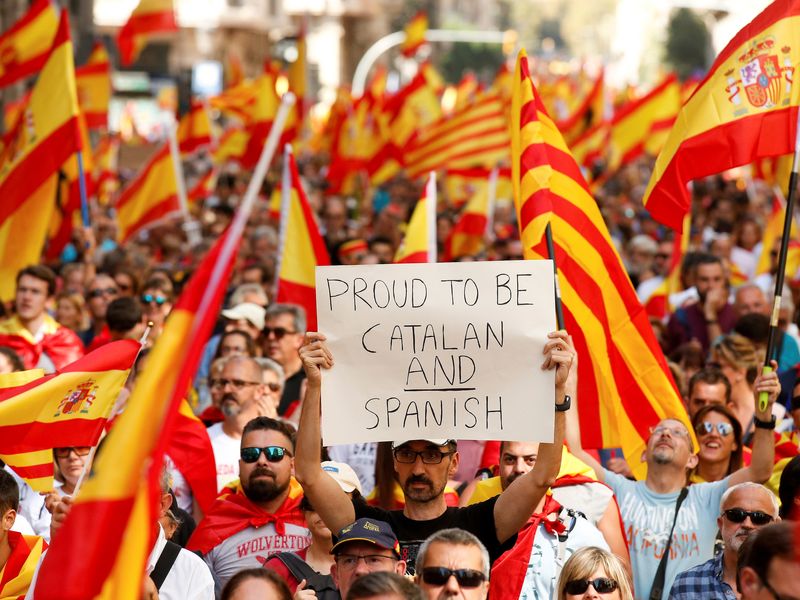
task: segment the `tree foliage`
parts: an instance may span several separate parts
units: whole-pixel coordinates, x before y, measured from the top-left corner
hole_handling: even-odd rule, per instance
[[[704,22],[696,13],[689,9],[681,8],[673,14],[668,27],[666,46],[666,61],[675,71],[681,80],[685,80],[691,76],[705,72],[711,64],[711,36]]]

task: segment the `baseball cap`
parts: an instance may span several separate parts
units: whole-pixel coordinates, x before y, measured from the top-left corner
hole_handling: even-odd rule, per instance
[[[392,447],[397,448],[403,445],[413,441],[425,441],[437,446],[442,446],[446,445],[450,443],[456,444],[456,440],[452,439],[426,439],[414,438],[410,439],[395,441],[392,442]]]
[[[393,551],[398,559],[400,556],[400,549],[398,540],[388,523],[378,520],[366,518],[362,518],[343,528],[334,538],[334,544],[331,550],[331,554],[336,554],[340,551],[342,546],[350,542],[360,541],[370,543],[380,548]]]
[[[241,320],[243,319],[248,321],[259,330],[263,329],[265,321],[265,309],[257,304],[248,302],[238,304],[230,309],[224,310],[221,313],[224,318],[231,320]]]
[[[334,461],[325,461],[321,463],[322,469],[331,475],[345,492],[350,493],[357,489],[360,494],[362,492],[359,480],[356,473],[348,464]]]

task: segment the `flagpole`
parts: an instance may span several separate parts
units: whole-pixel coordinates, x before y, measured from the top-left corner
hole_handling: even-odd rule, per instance
[[[184,223],[183,228],[187,235],[188,242],[192,247],[196,246],[202,241],[199,223],[192,219],[188,206],[188,197],[186,188],[179,146],[177,138],[177,126],[173,118],[167,123],[168,141],[176,180],[177,194],[181,210],[184,216]]]
[[[556,310],[557,326],[559,330],[565,329],[562,303],[558,275],[558,271],[556,262],[554,246],[550,222],[548,222],[546,226],[545,233],[547,249],[550,258],[553,262],[554,274],[555,308]]]
[[[78,176],[79,192],[81,204],[81,210],[82,222],[84,227],[90,227],[91,225],[88,197],[86,186],[84,166],[82,154],[82,150],[78,150],[76,153],[76,158],[78,170]]]
[[[781,296],[783,291],[788,250],[791,233],[791,228],[794,218],[794,207],[797,183],[800,166],[800,123],[797,124],[796,131],[795,151],[793,158],[792,169],[789,181],[783,230],[776,276],[773,305],[768,338],[765,362],[762,373],[770,373],[772,369],[770,361],[775,348],[781,301]],[[763,412],[768,408],[768,392],[760,392],[759,397],[759,410]]]
[[[437,234],[437,225],[436,221],[437,207],[437,198],[436,175],[434,171],[431,171],[426,186],[425,194],[426,198],[426,209],[428,256],[428,262],[433,263],[438,262]]]
[[[281,186],[281,207],[279,219],[279,239],[278,244],[279,250],[275,273],[274,286],[274,291],[276,298],[278,293],[281,269],[288,226],[288,220],[290,207],[292,186],[290,167],[290,163],[292,152],[291,144],[287,143],[284,147]]]

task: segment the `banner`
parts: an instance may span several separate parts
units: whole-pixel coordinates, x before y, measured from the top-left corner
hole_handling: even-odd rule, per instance
[[[321,267],[316,270],[317,309],[321,332],[325,333],[336,364],[323,375],[322,404],[322,431],[324,444],[431,438],[526,440],[553,441],[554,372],[541,370],[542,351],[548,333],[556,329],[552,264],[551,260]]]

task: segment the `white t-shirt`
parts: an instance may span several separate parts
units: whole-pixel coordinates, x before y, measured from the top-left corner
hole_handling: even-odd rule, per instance
[[[272,522],[258,528],[248,527],[224,540],[205,555],[204,559],[213,575],[218,595],[227,581],[236,573],[242,569],[262,567],[272,553],[285,551],[296,552],[308,546],[311,541],[310,532],[306,527],[285,523],[285,535],[278,535]]]
[[[214,581],[208,567],[203,560],[193,553],[185,549],[181,549],[158,592],[160,600],[213,600],[215,596]],[[162,528],[159,524],[159,533],[155,544],[148,558],[146,571],[149,575],[154,569],[167,541]]]
[[[222,428],[222,423],[216,423],[207,429],[213,450],[216,467],[217,479],[217,490],[219,491],[229,483],[239,478],[239,464],[241,439],[231,437],[224,432]]]
[[[29,524],[28,527],[32,528],[30,533],[43,537],[49,544],[50,538],[50,529],[51,515],[45,506],[45,496],[35,491],[6,464],[5,470],[11,474],[18,483],[20,497],[17,521],[12,529],[21,533],[29,533],[25,527],[23,521]]]

